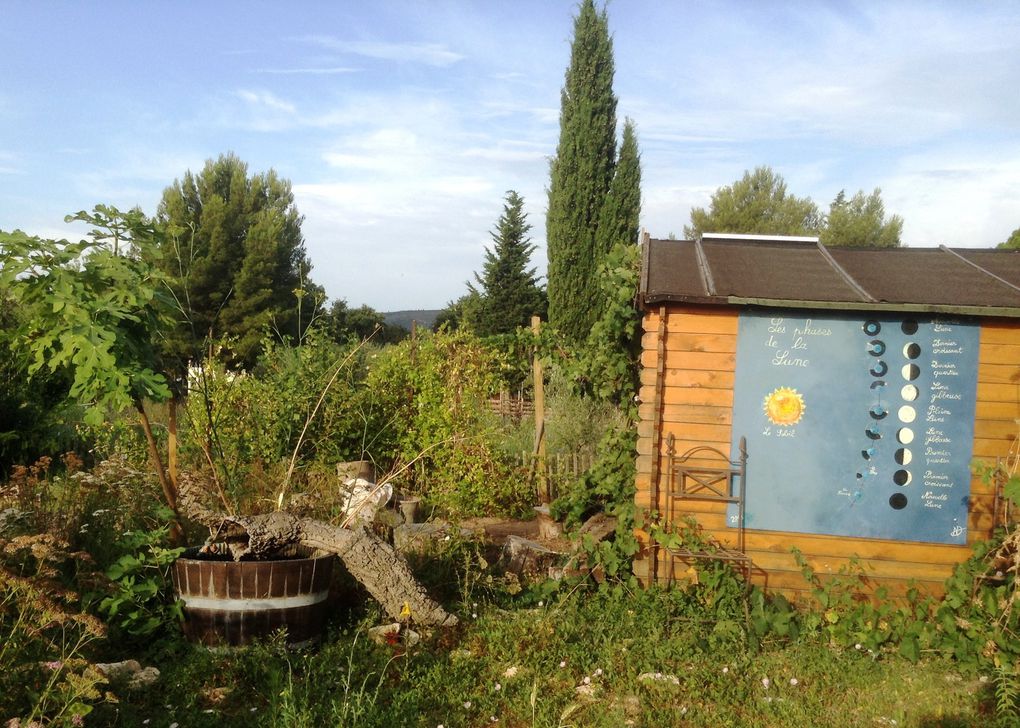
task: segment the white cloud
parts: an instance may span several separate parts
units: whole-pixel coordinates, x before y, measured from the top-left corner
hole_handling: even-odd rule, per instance
[[[881,185],[887,210],[901,214],[905,220],[903,238],[907,245],[924,245],[943,244],[968,247],[992,246],[1004,241],[1013,229],[1020,226],[1020,200],[1014,192],[1020,188],[1020,145],[1004,145],[993,154],[972,149],[912,156],[903,160],[897,173]]]
[[[242,89],[235,92],[236,96],[254,107],[263,107],[275,111],[279,111],[288,114],[294,114],[297,110],[295,105],[288,101],[282,99],[270,92],[265,90],[257,91]]]
[[[342,53],[382,60],[423,64],[428,66],[439,67],[449,66],[463,60],[464,56],[448,49],[444,44],[413,42],[365,41],[349,41],[326,35],[313,35],[304,37],[305,41],[324,48]]]

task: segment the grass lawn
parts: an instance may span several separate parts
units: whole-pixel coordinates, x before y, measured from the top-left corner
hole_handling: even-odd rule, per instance
[[[272,644],[226,653],[211,653],[173,640],[151,650],[148,659],[163,671],[156,687],[122,695],[122,703],[101,705],[88,719],[93,725],[158,726],[443,726],[950,726],[996,725],[992,682],[976,674],[962,674],[952,662],[933,656],[914,664],[893,654],[871,654],[865,649],[834,649],[810,638],[753,645],[746,638],[741,618],[706,620],[696,597],[681,592],[577,590],[542,600],[463,602],[461,627],[429,635],[416,647],[373,644],[364,630],[381,621],[378,614],[362,612],[334,625],[323,644],[308,653],[289,653]]]

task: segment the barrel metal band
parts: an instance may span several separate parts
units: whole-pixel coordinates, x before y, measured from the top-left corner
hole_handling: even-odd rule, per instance
[[[317,593],[287,597],[279,597],[259,599],[227,598],[216,598],[193,596],[181,596],[186,608],[191,609],[245,611],[259,611],[281,609],[290,609],[314,605],[325,601],[328,597],[328,590]]]

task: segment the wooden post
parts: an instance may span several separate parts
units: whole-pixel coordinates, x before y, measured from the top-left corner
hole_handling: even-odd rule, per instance
[[[533,355],[535,427],[535,442],[534,453],[536,460],[536,469],[538,476],[538,494],[541,504],[547,504],[551,501],[546,467],[545,420],[544,385],[544,373],[537,346]],[[539,316],[532,316],[531,321],[532,332],[537,338],[540,333],[541,321]]]

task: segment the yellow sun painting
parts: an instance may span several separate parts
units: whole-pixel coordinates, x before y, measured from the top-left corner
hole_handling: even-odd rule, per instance
[[[779,387],[765,397],[763,406],[766,415],[771,422],[778,426],[788,426],[797,424],[801,419],[805,410],[805,403],[803,397],[796,390],[789,387]]]

